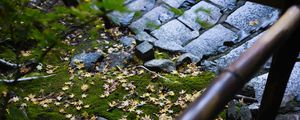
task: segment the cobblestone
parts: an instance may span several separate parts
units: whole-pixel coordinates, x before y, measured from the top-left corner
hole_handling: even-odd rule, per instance
[[[195,30],[198,30],[204,27],[205,26],[203,25],[208,26],[206,25],[211,26],[217,23],[217,22],[221,16],[222,15],[219,8],[211,4],[204,1],[201,1],[190,9],[191,10],[186,11],[183,15],[178,18],[181,21],[191,28]]]

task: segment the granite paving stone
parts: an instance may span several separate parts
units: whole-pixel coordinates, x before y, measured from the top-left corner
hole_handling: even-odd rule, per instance
[[[226,22],[243,31],[247,33],[250,33],[274,23],[277,20],[280,13],[280,11],[274,8],[267,6],[266,6],[251,2],[246,2],[243,6],[239,8],[231,14],[230,14],[226,20]]]
[[[206,63],[206,67],[211,70],[213,71],[217,71],[225,68],[230,64],[232,63],[239,58],[239,56],[243,53],[249,48],[261,37],[263,33],[260,34],[248,41],[244,43],[238,47],[230,51],[230,52],[223,56],[215,60],[211,61],[205,61],[208,62],[213,62],[208,64],[210,65],[208,65]]]
[[[158,39],[153,38],[152,36],[145,32],[142,32],[138,33],[135,37],[138,41],[136,42],[141,42],[145,41],[152,42],[156,41]]]
[[[299,94],[300,94],[300,73],[300,62],[297,62],[294,67],[293,72],[292,70],[291,76],[287,85],[287,87],[282,101],[281,106],[285,106],[287,102],[291,101],[292,100]],[[268,73],[267,73],[260,76],[254,78],[248,83],[249,85],[254,87],[255,91],[255,94],[256,98],[259,102],[261,101],[264,89],[268,75]]]
[[[183,15],[178,18],[181,21],[191,28],[195,30],[198,30],[206,26],[202,26],[204,25],[208,26],[207,25],[211,26],[217,23],[217,22],[221,16],[222,15],[219,8],[211,4],[204,1],[201,1],[195,5],[190,9],[185,12],[184,13]]]
[[[143,16],[143,17],[132,23],[129,27],[133,32],[138,33],[144,31],[152,31],[158,28],[163,24],[167,22],[175,16],[175,14],[168,8],[164,5],[161,5],[153,9],[144,15]]]
[[[237,0],[209,0],[212,2],[226,9],[232,9],[237,6],[236,5]]]
[[[154,42],[154,46],[164,50],[166,50],[170,52],[184,52],[184,48],[180,45],[173,41],[169,41],[159,40]]]
[[[199,33],[200,32],[191,30],[188,28],[183,24],[177,20],[175,19],[165,24],[158,29],[154,31],[153,31],[150,33],[158,39],[158,40],[169,41],[173,41],[180,45],[186,44],[189,41],[199,36]]]
[[[227,47],[223,45],[225,43],[223,42],[236,41],[234,40],[238,39],[238,35],[234,32],[230,30],[219,24],[200,35],[200,36],[185,46],[185,51],[193,54],[201,59],[204,55],[211,55],[220,52],[219,48]]]
[[[161,0],[163,1],[167,4],[175,8],[176,8],[180,7],[181,3],[182,5],[184,1],[185,2],[187,0]]]
[[[108,14],[107,16],[115,23],[119,25],[126,25],[130,24],[131,20],[133,19],[136,12],[145,12],[150,10],[155,7],[156,0],[136,0],[134,1],[125,1],[125,5],[126,3],[130,3],[125,6],[128,8],[129,12],[124,12],[114,11]]]

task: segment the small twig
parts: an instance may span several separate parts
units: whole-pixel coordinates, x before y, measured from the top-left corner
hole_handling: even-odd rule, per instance
[[[240,99],[242,99],[244,101],[253,102],[257,102],[257,100],[255,98],[249,97],[242,95],[236,95],[235,98]]]
[[[161,75],[160,74],[150,70],[149,69],[142,65],[141,65],[137,67],[142,68],[151,73],[158,76],[159,77],[160,77],[166,80],[170,81],[171,80]]]
[[[54,74],[50,75],[44,76],[30,77],[24,78],[19,78],[17,82],[26,81],[28,81],[42,78],[46,78],[56,75]],[[15,80],[0,80],[0,82],[11,83],[15,82],[13,81]]]

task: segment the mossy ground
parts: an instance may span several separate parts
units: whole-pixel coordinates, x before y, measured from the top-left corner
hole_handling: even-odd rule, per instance
[[[103,86],[106,80],[102,78],[104,74],[95,74],[94,76],[81,79],[76,78],[71,81],[75,84],[68,90],[64,91],[62,89],[69,80],[71,76],[68,71],[68,61],[62,62],[59,56],[53,52],[52,52],[49,57],[45,59],[45,63],[60,67],[55,71],[56,76],[38,79],[31,81],[21,82],[11,86],[7,86],[2,83],[0,85],[0,89],[2,92],[7,91],[7,87],[21,99],[16,102],[11,102],[8,106],[8,111],[19,111],[13,113],[17,114],[24,115],[18,108],[26,103],[25,111],[29,119],[65,119],[67,113],[78,116],[92,116],[90,115],[101,116],[113,120],[122,118],[122,116],[127,116],[127,119],[137,119],[137,114],[133,112],[125,112],[121,109],[115,108],[111,109],[108,102],[121,100],[129,93],[120,86],[107,97],[103,98],[100,97],[104,90]],[[142,101],[142,98],[138,97],[147,92],[146,87],[150,84],[154,86],[157,90],[162,87],[167,89],[169,91],[174,91],[175,95],[168,97],[174,102],[179,96],[180,91],[184,90],[188,93],[203,90],[211,81],[214,76],[214,73],[204,72],[197,76],[188,76],[181,79],[178,75],[168,74],[162,74],[170,80],[167,80],[160,78],[153,80],[152,78],[152,74],[146,72],[126,78],[128,82],[132,82],[136,87],[135,91],[139,95],[131,98],[137,100]],[[66,108],[62,105],[57,105],[51,104],[47,107],[42,107],[40,104],[31,102],[23,99],[31,94],[37,97],[52,98],[51,94],[54,96],[62,91],[67,95],[74,94],[72,99],[66,97],[62,99],[78,100],[82,100],[84,105],[90,105],[89,108],[83,108],[79,111],[74,107],[70,107]],[[140,107],[144,114],[150,115],[153,118],[157,119],[159,118],[152,113],[158,113],[161,108],[153,104],[146,104]],[[91,83],[87,92],[83,92],[80,88],[82,85],[87,83]],[[172,107],[173,113],[179,113],[183,109],[177,106],[178,107]],[[45,75],[45,73],[37,71],[27,76]],[[7,113],[8,119],[20,119],[15,115]],[[58,109],[64,108],[66,113],[60,113]],[[110,76],[112,79],[118,77],[111,72]],[[83,93],[89,95],[85,98],[80,98]],[[152,96],[157,96],[155,92]]]
[[[68,74],[63,72],[67,68],[62,68],[60,73],[53,77],[31,81],[19,83],[11,88],[17,95],[21,97],[21,100],[15,103],[11,103],[9,108],[12,107],[19,107],[23,103],[27,104],[26,110],[29,119],[38,119],[42,118],[53,119],[58,119],[65,118],[64,114],[58,113],[60,107],[52,105],[48,108],[44,108],[39,105],[37,105],[22,99],[30,94],[34,94],[39,96],[48,95],[52,93],[58,93],[62,91],[61,89],[68,80],[69,78]],[[85,93],[88,94],[88,98],[83,99],[84,104],[90,105],[89,109],[84,109],[79,111],[74,108],[70,108],[66,109],[67,113],[71,113],[75,115],[81,115],[85,112],[89,114],[98,115],[112,120],[119,119],[125,115],[130,119],[135,118],[137,114],[125,112],[119,109],[114,109],[110,111],[106,111],[110,108],[108,103],[114,100],[122,100],[124,96],[129,93],[120,87],[115,91],[107,98],[100,98],[100,96],[103,92],[103,87],[104,81],[99,77],[102,75],[98,75],[84,80],[74,80],[74,86],[70,90],[65,93],[73,94],[75,95],[74,99],[81,99],[82,92],[79,87],[86,82],[92,81],[96,84],[94,86],[90,86],[89,91]],[[158,88],[159,86],[163,86],[175,92],[175,96],[171,96],[174,100],[178,97],[180,90],[186,90],[188,94],[194,91],[201,90],[207,86],[214,75],[210,73],[203,73],[202,75],[194,77],[179,78],[179,77],[172,75],[166,75],[172,81],[167,81],[160,79],[155,81],[151,80],[151,75],[146,73],[142,75],[134,76],[128,78],[128,81],[133,81],[137,88],[137,93],[143,93],[147,92],[146,87],[147,85],[152,84]],[[149,104],[141,107],[145,114],[159,113],[158,112],[160,108],[153,104]],[[178,112],[182,110],[178,107],[179,108],[174,108],[174,112]]]

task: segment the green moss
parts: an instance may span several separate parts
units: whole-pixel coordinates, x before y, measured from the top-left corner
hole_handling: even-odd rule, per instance
[[[142,16],[142,12],[140,11],[136,11],[134,14],[133,20],[134,19],[135,20],[141,17]]]
[[[146,23],[146,26],[151,29],[159,29],[160,27],[160,26],[153,22],[150,21]]]
[[[201,24],[201,27],[205,28],[203,29],[208,29],[212,27],[213,25],[209,23],[206,21],[200,20],[202,19],[197,18],[196,21],[200,26]]]
[[[59,109],[64,108],[67,113],[75,115],[80,116],[84,113],[88,113],[90,115],[94,115],[103,117],[109,119],[113,120],[120,119],[123,115],[128,116],[128,119],[137,119],[137,114],[133,112],[125,112],[120,109],[115,108],[111,109],[108,104],[108,103],[113,101],[124,100],[124,98],[122,98],[130,93],[120,86],[106,98],[102,98],[100,97],[104,90],[103,88],[104,82],[102,74],[96,74],[95,76],[83,79],[79,79],[76,77],[71,81],[75,84],[68,90],[63,92],[67,95],[73,94],[75,95],[73,99],[70,99],[71,101],[82,100],[84,105],[90,105],[89,109],[83,108],[80,110],[76,110],[75,107],[71,107],[65,108],[62,106],[56,106],[50,103],[48,108],[43,108],[38,104],[34,104],[23,99],[18,102],[9,104],[9,106],[18,108],[22,103],[27,103],[26,111],[29,119],[50,119],[48,120],[64,119],[66,114],[58,113]],[[188,76],[184,78],[181,78],[177,75],[168,74],[164,74],[164,76],[171,80],[167,80],[160,78],[155,80],[151,79],[152,75],[148,73],[146,73],[139,75],[135,75],[127,78],[127,82],[132,82],[136,86],[136,90],[137,96],[129,96],[129,99],[133,99],[135,100],[142,101],[143,99],[138,97],[145,93],[149,91],[145,89],[151,83],[155,88],[156,92],[163,87],[171,91],[174,91],[175,95],[173,96],[167,96],[173,103],[178,99],[179,95],[178,93],[182,90],[186,90],[188,94],[190,93],[204,89],[211,81],[215,74],[206,72],[197,76]],[[69,81],[70,76],[68,72],[68,62],[59,62],[60,60],[59,56],[53,53],[49,55],[45,61],[48,65],[50,63],[54,66],[60,66],[55,72],[56,75],[48,78],[44,78],[31,81],[21,82],[12,87],[11,89],[15,93],[21,98],[28,96],[29,94],[33,94],[37,96],[46,96],[50,94],[56,94],[62,92],[62,87],[65,86],[65,82]],[[146,105],[136,108],[144,111],[144,113],[149,115],[153,118],[158,119],[153,113],[157,113],[161,109],[159,106],[152,104],[144,104]],[[84,92],[80,89],[83,84],[89,84],[89,91]],[[179,113],[183,109],[177,106],[171,108],[175,113]],[[107,77],[114,79],[117,75],[113,74],[114,70],[107,73]],[[155,55],[158,58],[165,58],[170,57],[165,53]],[[29,75],[31,76],[40,75],[45,75],[45,73],[35,72]],[[84,93],[88,95],[86,98],[81,98],[81,95]],[[0,90],[7,88],[0,84]],[[158,94],[155,93],[151,95],[156,98]],[[94,85],[90,84],[92,81]]]
[[[178,9],[170,6],[170,10],[176,15],[180,16],[183,15],[184,11],[183,9]]]
[[[170,55],[169,54],[165,52],[161,52],[157,50],[154,52],[154,55],[155,59],[166,59],[170,58]]]
[[[205,7],[201,7],[195,10],[196,13],[200,12],[200,11],[205,13],[209,15],[211,15],[211,9],[203,8]]]

